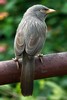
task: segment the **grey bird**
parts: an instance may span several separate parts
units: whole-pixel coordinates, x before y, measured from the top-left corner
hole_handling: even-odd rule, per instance
[[[21,75],[20,79],[21,85],[21,91],[24,96],[27,96],[32,95],[33,91],[33,83],[34,77],[35,63],[34,56],[41,51],[42,48],[46,39],[46,35],[47,29],[45,21],[47,14],[56,11],[54,10],[49,8],[43,5],[37,4],[39,5],[35,5],[29,8],[25,13],[17,29],[17,30],[14,43],[14,47],[16,60],[19,60],[17,59],[22,58],[23,61],[21,71]]]

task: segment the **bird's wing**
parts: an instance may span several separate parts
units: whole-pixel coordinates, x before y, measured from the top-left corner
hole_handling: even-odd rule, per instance
[[[20,23],[18,27],[17,32],[15,37],[14,46],[15,54],[17,57],[22,55],[23,49],[24,51],[24,35],[23,30],[24,24],[22,23]]]
[[[46,28],[45,26],[44,28],[44,25],[40,23],[39,25],[37,22],[35,24],[31,24],[30,27],[27,28],[27,30],[28,30],[26,35],[25,36],[27,37],[25,37],[26,51],[29,55],[34,55],[40,51],[41,50],[45,40]]]
[[[18,33],[20,34],[16,35],[14,44],[15,52],[16,56],[21,56],[22,53],[24,49],[24,37],[22,35],[24,34]]]

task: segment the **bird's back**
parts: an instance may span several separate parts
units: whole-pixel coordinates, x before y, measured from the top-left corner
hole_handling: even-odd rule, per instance
[[[46,38],[46,24],[40,20],[34,17],[29,17],[27,20],[27,22],[23,30],[24,36],[25,46],[26,44],[25,48],[26,52],[30,55],[34,55],[41,50],[43,45]]]
[[[21,22],[18,27],[17,31],[16,38],[19,38],[15,40],[16,45],[15,50],[19,56],[20,55],[21,55],[25,48],[25,51],[30,55],[34,55],[41,50],[42,47],[44,43],[44,41],[46,37],[45,34],[46,36],[46,24],[40,20],[33,16],[27,16],[29,17],[24,17],[21,21]]]

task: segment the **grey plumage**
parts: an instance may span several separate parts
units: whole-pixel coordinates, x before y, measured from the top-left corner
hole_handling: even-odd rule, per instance
[[[31,95],[33,91],[33,81],[34,77],[33,74],[35,66],[34,57],[37,53],[41,50],[46,38],[46,33],[47,29],[46,25],[44,21],[46,17],[47,13],[45,12],[49,10],[50,9],[42,5],[35,5],[31,7],[30,7],[25,13],[22,20],[21,21],[18,27],[16,34],[14,43],[15,55],[17,59],[24,57],[23,58],[23,66],[21,70],[21,89],[22,93],[24,96],[29,95]]]
[[[28,10],[27,13],[24,14],[23,18],[20,23],[18,27],[16,35],[15,40],[19,40],[14,42],[14,46],[16,50],[15,54],[16,53],[17,53],[16,56],[22,55],[21,54],[24,50],[24,48],[26,52],[30,55],[34,55],[39,51],[40,51],[43,45],[44,41],[44,40],[46,37],[46,25],[44,21],[44,19],[45,15],[41,15],[43,16],[43,18],[41,21],[41,16],[39,19],[36,15],[36,13],[33,13],[33,10],[30,14],[30,10]],[[31,44],[31,42],[35,42],[35,44]],[[42,7],[37,10],[40,11],[38,10],[42,8],[43,7],[40,5]],[[38,7],[39,7],[39,5],[35,5]],[[19,45],[19,46],[16,45],[20,44]],[[33,7],[35,7],[34,5]]]

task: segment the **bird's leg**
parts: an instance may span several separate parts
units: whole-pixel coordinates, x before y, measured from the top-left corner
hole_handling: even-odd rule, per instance
[[[41,62],[42,64],[43,62],[43,54],[38,54],[38,57]]]
[[[19,66],[19,62],[18,58],[14,57],[16,58],[12,58],[12,60],[16,62],[17,68],[17,69],[21,68]]]

